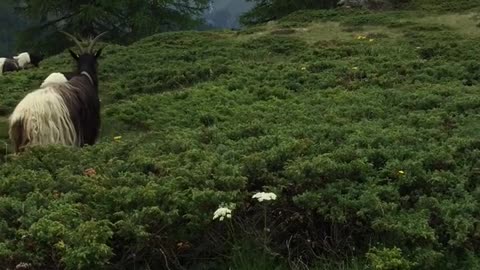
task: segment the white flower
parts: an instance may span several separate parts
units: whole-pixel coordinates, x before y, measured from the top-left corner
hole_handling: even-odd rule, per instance
[[[232,214],[231,216],[232,211],[231,209],[224,207],[219,207],[214,213],[214,215],[213,220],[218,219],[221,221],[222,221],[226,218],[231,218]]]
[[[259,202],[272,200],[276,200],[277,196],[276,194],[272,193],[271,193],[260,192],[255,194],[251,197],[254,199],[257,199]]]

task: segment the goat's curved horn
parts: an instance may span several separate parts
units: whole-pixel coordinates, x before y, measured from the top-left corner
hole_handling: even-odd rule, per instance
[[[64,31],[59,31],[62,33],[69,37],[70,37],[71,40],[77,45],[79,49],[83,52],[83,50],[84,50],[82,45],[80,41],[74,36],[73,35],[68,33]]]
[[[92,40],[91,41],[87,50],[89,52],[91,52],[93,48],[93,47],[99,39],[101,37],[105,35],[108,31],[105,31],[98,35]]]

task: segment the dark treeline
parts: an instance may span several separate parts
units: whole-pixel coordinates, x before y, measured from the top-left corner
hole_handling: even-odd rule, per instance
[[[15,13],[30,21],[31,25],[28,29],[21,31],[16,31],[16,47],[20,50],[28,50],[32,49],[39,50],[47,55],[57,53],[66,48],[69,44],[64,37],[57,30],[63,30],[76,33],[84,37],[93,36],[105,31],[109,31],[104,41],[122,44],[128,44],[144,37],[160,32],[176,30],[192,29],[201,22],[203,11],[208,8],[209,0],[194,0],[190,1],[180,0],[149,1],[139,0],[94,1],[88,0],[71,1],[67,0],[47,1],[41,0],[23,0],[15,3]]]
[[[27,27],[26,20],[19,17],[14,11],[13,7],[8,2],[4,1],[0,1],[0,57],[5,56],[10,56],[16,53],[15,38],[17,33]]]
[[[12,2],[4,1],[0,2],[0,23],[1,27],[0,38],[0,55],[10,55],[19,50],[40,50],[44,53],[51,54],[61,51],[68,45],[65,39],[60,36],[56,30],[61,29],[79,33],[85,36],[97,34],[105,30],[109,31],[108,41],[119,43],[128,44],[141,38],[158,32],[189,29],[232,28],[239,28],[239,16],[254,5],[246,0],[197,0],[188,2],[183,0],[151,1],[130,1],[122,0],[106,5],[104,1],[100,1],[89,9],[82,8],[82,3],[87,1],[77,1],[73,6],[68,0],[61,0],[50,3],[42,0],[26,0],[22,2]],[[31,25],[27,27],[26,20],[32,21]]]

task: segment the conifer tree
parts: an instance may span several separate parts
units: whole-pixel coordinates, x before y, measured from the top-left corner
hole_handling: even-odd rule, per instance
[[[17,3],[16,10],[36,24],[22,33],[19,41],[20,45],[32,45],[35,40],[35,45],[52,50],[65,47],[60,41],[58,29],[80,34],[84,36],[94,35],[109,30],[109,38],[121,43],[128,43],[158,32],[183,29],[191,27],[199,22],[201,12],[208,6],[209,0],[57,0],[53,1],[37,0],[24,0]]]

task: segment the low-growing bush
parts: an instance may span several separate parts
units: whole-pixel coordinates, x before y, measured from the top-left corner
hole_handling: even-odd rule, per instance
[[[416,19],[417,12],[375,13],[368,11],[300,11],[283,19],[277,25],[246,30],[238,35],[228,32],[194,32],[158,34],[126,47],[109,45],[100,64],[100,92],[102,99],[102,137],[96,145],[80,149],[60,146],[36,147],[16,157],[1,150],[0,181],[0,269],[30,266],[36,269],[223,269],[230,267],[253,269],[301,269],[302,264],[315,269],[476,269],[479,263],[478,226],[480,192],[476,185],[480,177],[480,142],[477,137],[480,108],[478,64],[474,60],[479,53],[478,37],[473,34]],[[37,87],[50,71],[69,71],[69,56],[65,53],[46,60],[40,68],[1,76],[0,123],[1,139],[7,143],[7,116],[26,93]],[[334,20],[354,27],[336,37],[324,37],[318,26],[324,20]],[[270,32],[298,23],[309,25],[313,20],[314,30],[281,35]],[[262,191],[276,193],[277,199],[262,205],[251,196]],[[220,222],[212,217],[219,207],[233,205],[231,215]]]

